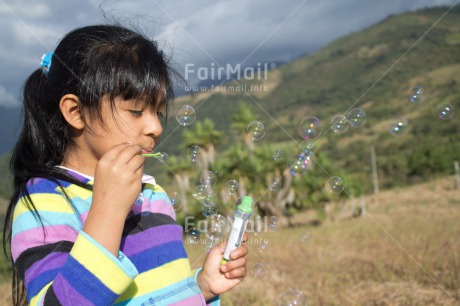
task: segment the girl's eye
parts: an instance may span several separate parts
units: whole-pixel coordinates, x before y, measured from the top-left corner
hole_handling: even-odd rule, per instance
[[[157,112],[157,114],[158,118],[163,119],[164,117],[164,116],[163,112]]]
[[[144,111],[130,110],[130,113],[135,117],[141,117],[143,112]]]

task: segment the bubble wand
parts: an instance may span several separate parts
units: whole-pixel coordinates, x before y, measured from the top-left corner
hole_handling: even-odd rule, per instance
[[[144,157],[151,157],[159,159],[163,158],[163,154],[162,152],[158,152],[156,153],[150,153],[140,154]]]

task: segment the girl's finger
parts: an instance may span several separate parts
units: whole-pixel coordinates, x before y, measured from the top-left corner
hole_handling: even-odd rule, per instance
[[[224,272],[229,272],[233,270],[238,269],[242,267],[245,267],[247,262],[246,258],[243,257],[236,259],[228,262],[220,268]]]
[[[241,279],[245,277],[247,272],[247,271],[245,267],[241,267],[241,268],[236,269],[225,273],[226,278],[232,279],[239,278]]]
[[[245,245],[241,245],[241,246],[234,250],[230,253],[230,257],[231,259],[235,259],[246,256],[248,252],[248,247]]]
[[[145,162],[145,158],[138,154],[137,154],[132,157],[132,158],[128,163],[129,166],[135,171],[139,170],[137,169],[142,169]]]
[[[119,162],[129,163],[129,162],[133,157],[137,155],[141,156],[140,154],[142,153],[142,149],[140,146],[136,145],[129,145],[120,151],[117,157],[117,160],[121,161]]]

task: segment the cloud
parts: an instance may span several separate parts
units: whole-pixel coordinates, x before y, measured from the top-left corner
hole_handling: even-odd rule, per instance
[[[438,5],[451,5],[456,1],[450,0],[389,0],[385,1],[371,0],[294,0],[290,1],[274,0],[245,0],[223,1],[202,0],[198,1],[158,0],[138,0],[134,1],[116,0],[50,0],[39,3],[24,0],[0,1],[0,84],[10,84],[5,87],[11,92],[17,91],[20,85],[32,70],[36,69],[42,54],[55,47],[59,39],[75,27],[104,22],[103,10],[108,15],[127,23],[138,24],[148,34],[153,34],[162,49],[170,55],[181,71],[187,62],[198,65],[209,65],[215,61],[221,65],[242,63],[253,65],[260,61],[270,62],[289,61],[303,54],[311,53],[334,39],[369,26],[392,14]]]
[[[42,3],[34,3],[30,1],[19,0],[15,0],[14,2],[10,1],[9,3],[2,2],[0,6],[0,15],[5,15],[12,14],[20,16],[24,18],[33,18],[31,19],[44,18],[50,16],[51,12],[49,5]]]
[[[336,38],[361,29],[379,21],[389,15],[437,4],[453,4],[451,0],[438,0],[435,4],[432,0],[410,1],[401,1],[397,0],[383,1],[350,0],[344,1],[331,0],[317,1],[311,0],[282,2],[277,0],[260,1],[254,1],[234,0],[236,1],[207,1],[208,5],[200,10],[195,10],[192,3],[180,8],[189,10],[189,15],[181,19],[174,19],[175,13],[167,8],[160,8],[175,20],[166,30],[172,36],[168,37],[184,56],[188,54],[190,59],[200,58],[206,61],[216,61],[222,64],[239,62],[246,59],[248,64],[253,64],[258,61],[263,60],[292,59],[302,54],[313,51]],[[254,52],[249,59],[245,58]]]
[[[4,86],[0,85],[0,105],[3,106],[10,107],[17,106],[18,104],[19,99],[9,92],[8,91]]]

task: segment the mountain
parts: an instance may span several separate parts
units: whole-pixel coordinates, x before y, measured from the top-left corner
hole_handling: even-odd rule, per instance
[[[240,102],[250,105],[266,129],[266,136],[261,143],[279,145],[303,141],[297,133],[298,123],[307,116],[314,116],[320,119],[323,135],[316,143],[319,150],[323,151],[344,171],[356,174],[360,180],[368,183],[370,177],[370,146],[375,145],[382,184],[389,187],[430,178],[442,174],[452,173],[454,159],[460,159],[460,123],[458,111],[460,96],[460,7],[456,6],[444,17],[447,7],[425,9],[389,17],[370,27],[336,40],[315,53],[300,58],[270,71],[266,80],[239,80],[225,83],[220,91],[206,91],[178,99],[178,104],[190,104],[195,106],[198,120],[211,117],[218,129],[226,132],[227,139],[221,149],[234,141],[230,127],[232,115]],[[346,133],[341,134],[330,132],[331,118],[338,114],[346,114],[349,108],[361,108],[366,112],[367,121],[363,128],[349,128]],[[408,123],[405,134],[395,137],[389,133],[391,121],[397,116],[404,116]],[[180,147],[180,128],[161,145],[165,150],[178,153],[175,149]],[[441,103],[450,103],[456,113],[451,120],[441,120],[438,116]],[[410,103],[408,98],[414,86],[421,86],[424,91],[423,103]],[[177,129],[174,121],[171,131]]]

